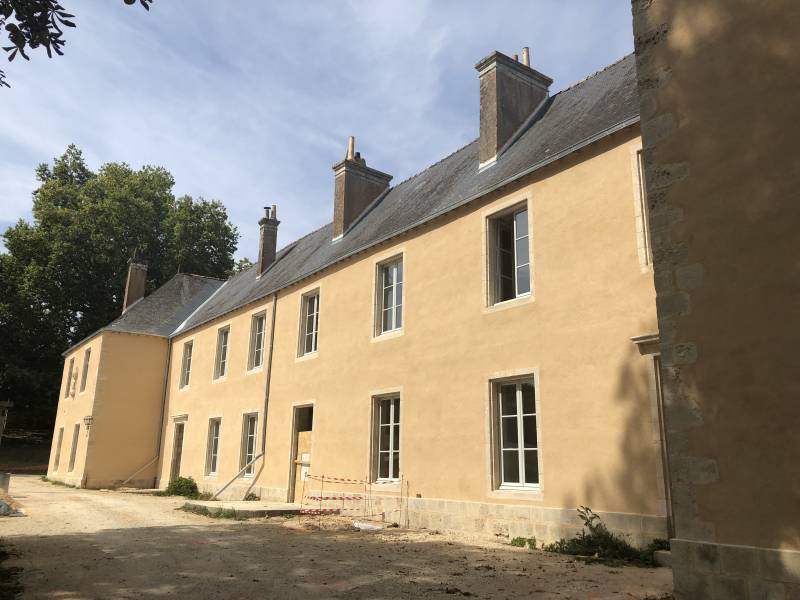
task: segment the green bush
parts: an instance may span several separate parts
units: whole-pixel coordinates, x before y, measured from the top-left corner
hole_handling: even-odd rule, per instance
[[[589,508],[581,505],[577,510],[584,523],[584,528],[575,537],[568,539],[563,538],[555,542],[542,546],[546,551],[577,556],[596,558],[608,562],[625,562],[637,565],[650,567],[654,565],[654,551],[669,548],[669,543],[665,540],[655,540],[642,549],[634,547],[622,537],[609,531],[598,515]]]
[[[172,496],[182,496],[191,499],[197,499],[199,495],[197,484],[192,477],[179,477],[169,483],[163,495]]]
[[[259,501],[260,497],[255,494],[256,493],[250,492],[244,497],[244,501]]]
[[[519,547],[523,547],[528,546],[531,550],[535,550],[536,548],[537,541],[535,537],[530,538],[518,537],[514,537],[510,542],[511,546]]]

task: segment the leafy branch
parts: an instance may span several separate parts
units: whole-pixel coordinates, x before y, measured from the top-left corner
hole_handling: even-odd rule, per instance
[[[49,58],[53,58],[53,54],[62,55],[65,42],[63,36],[65,28],[76,28],[75,15],[70,13],[56,0],[0,0],[0,27],[6,31],[10,45],[2,47],[8,56],[8,60],[13,61],[18,55],[29,61],[28,51],[44,47]],[[10,87],[3,70],[0,70],[0,87]],[[154,0],[137,0],[147,11]],[[123,0],[128,5],[136,4],[136,0]]]

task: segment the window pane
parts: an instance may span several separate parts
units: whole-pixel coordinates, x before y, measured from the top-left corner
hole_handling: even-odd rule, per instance
[[[524,441],[524,448],[537,448],[536,417],[532,415],[523,417]]]
[[[396,263],[397,267],[396,272],[396,282],[401,283],[403,280],[403,264],[402,260],[401,260]]]
[[[397,424],[393,426],[394,430],[393,435],[393,446],[392,450],[399,451],[399,441],[400,437],[399,428],[399,424]]]
[[[529,263],[529,241],[527,235],[526,237],[520,238],[516,240],[516,261],[517,265],[523,265]]]
[[[538,452],[535,450],[526,450],[524,458],[525,472],[525,483],[534,484],[539,482],[538,471]]]
[[[382,308],[387,309],[392,308],[394,304],[393,299],[393,289],[394,288],[390,287],[383,290],[383,301]]]
[[[498,249],[508,252],[511,252],[513,248],[513,241],[514,237],[508,221],[506,221],[504,217],[502,221],[498,220],[498,227],[497,229],[498,233],[497,237],[498,243]]]
[[[381,452],[379,455],[379,478],[389,478],[389,465],[390,453],[386,452]]]
[[[390,310],[384,310],[382,314],[382,331],[388,331],[392,329],[392,318],[391,320],[392,315]]]
[[[509,451],[503,451],[502,455],[503,461],[503,483],[520,483],[519,472],[518,451],[514,450]]]
[[[529,265],[519,267],[516,271],[517,279],[517,293],[518,295],[530,293],[530,274]]]
[[[501,276],[509,277],[513,277],[514,265],[514,255],[510,252],[501,252],[500,257],[500,262]]]
[[[508,384],[506,385],[502,385],[500,389],[501,403],[501,415],[516,415],[517,411],[516,402],[516,385],[512,384]]]
[[[534,386],[532,383],[521,383],[522,401],[522,406],[523,414],[531,414],[535,413]]]
[[[386,451],[390,450],[389,444],[390,440],[390,426],[387,425],[379,427],[379,451]]]
[[[398,305],[395,310],[395,328],[399,328],[402,327],[402,316],[403,310],[402,305]]]
[[[518,448],[518,425],[517,416],[511,417],[504,417],[501,419],[502,423],[502,446],[506,449]]]
[[[392,455],[393,459],[392,472],[392,478],[399,478],[399,452],[394,452]]]
[[[381,400],[379,404],[380,416],[380,424],[388,424],[390,421],[390,400]]]
[[[395,398],[393,401],[394,405],[394,421],[399,424],[400,418],[400,402],[399,398]]]
[[[523,210],[515,214],[515,225],[516,237],[521,237],[527,235],[528,229],[528,210]]]

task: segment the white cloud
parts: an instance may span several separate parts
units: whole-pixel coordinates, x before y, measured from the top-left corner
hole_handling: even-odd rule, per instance
[[[51,61],[37,54],[30,63],[12,62],[5,69],[13,88],[0,91],[6,117],[0,136],[0,222],[29,216],[34,166],[61,153],[70,141],[82,148],[93,169],[108,161],[163,165],[175,175],[177,192],[222,199],[242,234],[239,256],[253,255],[257,238],[256,223],[263,205],[277,203],[281,217],[280,240],[284,244],[329,221],[332,213],[332,164],[344,155],[347,134],[356,134],[358,147],[371,165],[393,174],[397,183],[473,139],[477,131],[477,76],[472,65],[494,49],[514,54],[524,45],[531,46],[534,66],[556,79],[556,91],[611,63],[632,49],[630,8],[619,2],[500,2],[454,1],[253,3],[242,0],[226,2],[198,1],[156,0],[149,13],[118,1],[83,3],[64,1],[78,17],[78,28],[67,32],[66,56]]]

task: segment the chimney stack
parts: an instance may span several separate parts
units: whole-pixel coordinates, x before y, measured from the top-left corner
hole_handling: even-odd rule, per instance
[[[260,238],[257,268],[257,277],[259,277],[275,262],[277,249],[277,230],[280,223],[277,219],[277,215],[276,204],[271,207],[264,207],[265,215],[259,222],[260,228]]]
[[[383,193],[388,189],[392,176],[374,169],[367,167],[366,162],[355,149],[355,137],[349,136],[346,158],[333,166],[335,177],[333,231],[333,240],[341,238],[352,223],[363,214],[364,210]]]
[[[126,283],[122,312],[124,313],[134,304],[143,298],[145,293],[147,270],[148,268],[146,264],[138,263],[133,258],[129,262],[129,268]]]
[[[519,62],[497,51],[478,62],[475,66],[479,73],[480,97],[480,118],[479,167],[486,166],[492,163],[506,144],[540,104],[547,99],[552,79],[530,67],[530,50],[526,47],[522,49],[522,60]]]

